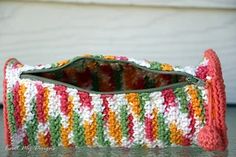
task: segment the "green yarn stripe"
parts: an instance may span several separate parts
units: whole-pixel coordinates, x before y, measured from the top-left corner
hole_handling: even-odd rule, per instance
[[[200,90],[200,89],[196,87],[197,92],[198,94],[198,98],[200,102],[201,114],[201,115],[203,118],[203,123],[205,120],[205,111],[203,98],[202,94],[202,90]]]
[[[170,141],[170,131],[167,124],[165,122],[164,113],[159,113],[158,116],[158,136],[160,140],[164,142],[165,145],[169,145],[171,144]]]
[[[96,120],[97,124],[97,128],[95,129],[97,129],[96,133],[97,139],[98,144],[102,146],[105,146],[104,130],[104,129],[103,125],[104,126],[103,116],[102,113],[97,113],[97,117]]]
[[[11,134],[12,135],[16,133],[17,133],[16,120],[15,122],[14,111],[15,113],[14,109],[14,105],[13,103],[14,97],[12,93],[8,93],[7,97],[9,98],[7,98],[8,108],[7,106],[8,112],[8,120],[10,128]],[[23,142],[21,142],[18,144],[18,148],[21,149],[23,148]]]
[[[103,59],[104,58],[103,55],[93,55],[94,58]]]
[[[120,112],[121,123],[122,135],[127,138],[128,138],[129,134],[128,133],[129,128],[128,127],[128,118],[127,105],[123,105],[120,110],[121,114]]]
[[[80,126],[81,122],[81,120],[79,114],[75,112],[73,114],[73,121],[74,119],[73,126],[73,130],[75,145],[79,147],[82,147],[86,145],[85,142],[84,128],[81,124]]]
[[[157,62],[154,61],[150,63],[150,69],[155,70],[161,70],[161,64]]]
[[[36,111],[36,103],[35,98],[33,98],[30,104],[32,107],[32,112],[31,112],[33,115],[33,119],[30,121],[26,123],[27,128],[26,129],[27,134],[29,143],[31,144],[29,145],[35,146],[37,143],[37,129],[38,123]]]
[[[150,101],[150,94],[148,93],[140,93],[139,96],[141,111],[140,119],[143,123],[144,122],[145,116],[145,111],[144,107],[147,101]]]
[[[15,132],[17,131],[16,124],[14,114],[14,110],[13,97],[12,93],[8,93],[7,96],[7,102],[8,106],[7,104],[8,116],[8,121],[11,134],[17,133]]]
[[[59,146],[60,140],[61,139],[60,136],[61,121],[61,117],[58,115],[56,118],[49,116],[49,125],[51,137],[51,142],[52,146]]]
[[[185,88],[176,88],[174,91],[174,92],[180,103],[180,111],[183,113],[188,113],[188,107],[187,94],[184,89]]]

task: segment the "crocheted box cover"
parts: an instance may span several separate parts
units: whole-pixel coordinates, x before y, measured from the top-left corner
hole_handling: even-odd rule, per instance
[[[61,61],[53,64],[32,66],[24,65],[15,59],[10,59],[6,62],[4,70],[4,122],[5,142],[8,147],[17,149],[26,146],[55,147],[55,146],[74,147],[148,147],[150,148],[172,146],[185,146],[196,145],[201,147],[206,150],[225,150],[228,144],[227,137],[227,129],[225,121],[225,111],[226,105],[224,85],[222,75],[220,62],[217,56],[213,50],[210,49],[205,52],[203,61],[196,67],[181,67],[150,61],[139,61],[131,58],[115,56],[96,56],[88,55],[79,57],[69,60]]]

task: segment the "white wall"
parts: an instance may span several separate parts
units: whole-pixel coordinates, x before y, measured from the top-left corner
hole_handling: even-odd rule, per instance
[[[14,57],[26,64],[50,63],[62,59],[69,58],[86,53],[99,54],[123,55],[138,58],[142,58],[160,61],[182,66],[189,65],[197,65],[202,58],[203,51],[208,48],[212,48],[217,51],[222,63],[227,92],[227,101],[230,103],[236,103],[236,73],[235,69],[236,59],[236,5],[235,0],[219,1],[187,1],[192,3],[176,2],[171,0],[167,1],[159,0],[155,1],[151,0],[144,1],[140,0],[127,1],[87,0],[70,0],[70,2],[63,0],[42,0],[40,1],[0,1],[0,66],[1,70],[6,59],[10,57]],[[2,83],[2,74],[0,74],[0,80]],[[0,86],[0,93],[2,90],[2,86]]]

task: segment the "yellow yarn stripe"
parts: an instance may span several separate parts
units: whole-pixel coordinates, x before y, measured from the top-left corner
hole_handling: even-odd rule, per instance
[[[40,146],[43,147],[48,147],[48,143],[47,145],[46,140],[44,133],[42,133],[42,132],[38,134],[38,141]]]
[[[69,98],[68,111],[69,109],[68,118],[69,116],[68,123],[68,136],[69,134],[70,133],[71,133],[73,129],[73,108],[74,104],[71,102],[73,102],[73,98],[71,95]]]
[[[108,56],[103,56],[105,60],[106,59],[111,60],[115,60],[115,56],[111,56],[107,55]]]
[[[43,98],[44,96],[43,100],[44,100],[43,104],[43,108],[45,113],[46,118],[45,116],[47,122],[48,120],[48,115],[49,117],[48,112],[49,108],[48,110],[49,96],[49,89],[48,88],[44,88],[44,93]]]
[[[156,108],[154,109],[153,110],[153,114],[152,112],[153,116],[153,120],[152,123],[153,131],[152,129],[153,133],[153,138],[154,140],[157,139],[158,135],[158,114],[157,116],[158,112],[157,108]]]
[[[96,137],[96,130],[97,126],[96,119],[96,114],[95,112],[92,116],[92,121],[91,125],[88,121],[85,121],[84,125],[84,129],[85,139],[86,145],[91,146],[93,146],[94,140],[95,135]]]
[[[174,70],[172,65],[168,64],[161,64],[161,69],[165,71],[173,71]]]
[[[62,60],[58,62],[57,61],[57,66],[62,66],[68,63],[70,61],[68,60]]]
[[[42,105],[45,117],[44,117],[47,122],[48,120],[48,111],[49,95],[49,90],[48,88],[44,88],[43,97],[43,101]],[[48,144],[47,139],[43,132],[40,132],[38,135],[38,141],[40,146],[44,147],[48,147]]]
[[[204,118],[202,114],[202,110],[200,106],[200,100],[198,98],[198,92],[196,88],[192,85],[190,85],[186,88],[188,89],[188,93],[191,99],[192,109],[193,107],[194,114],[197,118],[198,116],[200,120],[203,120]]]
[[[141,110],[139,98],[137,93],[128,93],[130,94],[126,94],[126,98],[128,101],[129,105],[130,105],[133,112],[136,116],[140,116]]]
[[[177,128],[176,124],[175,123],[171,123],[170,126],[170,139],[171,143],[178,144],[182,144],[183,142],[183,131]]]
[[[69,145],[68,135],[69,133],[68,128],[61,127],[61,140],[62,144],[64,147],[68,147]]]
[[[26,91],[26,86],[23,84],[21,84],[19,88],[19,104],[20,110],[21,124],[23,125],[25,121],[26,112],[25,103],[25,96],[24,95]]]
[[[108,124],[109,135],[112,137],[119,146],[123,143],[121,141],[122,137],[122,134],[121,125],[117,119],[115,114],[116,113],[110,110],[108,114],[108,118],[109,117],[107,122]]]

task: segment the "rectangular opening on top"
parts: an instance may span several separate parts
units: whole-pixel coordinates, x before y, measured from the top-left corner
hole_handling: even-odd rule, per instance
[[[157,88],[165,86],[182,82],[186,82],[186,76],[169,72],[168,73],[148,70],[130,62],[115,61],[105,60],[101,60],[93,58],[83,58],[74,61],[71,63],[61,68],[50,69],[41,71],[24,72],[24,74],[28,74],[39,77],[57,81],[72,85],[86,90],[100,92],[111,92],[133,90],[137,90]]]

